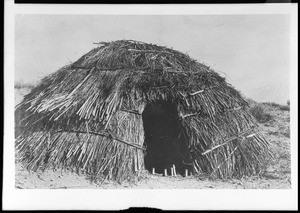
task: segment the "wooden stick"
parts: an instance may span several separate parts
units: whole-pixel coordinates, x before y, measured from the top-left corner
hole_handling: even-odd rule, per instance
[[[173,167],[174,176],[178,176],[176,174],[176,169],[174,164]]]
[[[137,166],[137,156],[138,155],[134,154],[134,171],[137,172],[138,171]]]
[[[250,138],[255,136],[256,134],[255,133],[247,136],[246,137],[246,138]]]
[[[152,174],[155,174],[155,168],[152,168]]]
[[[235,139],[242,137],[240,136],[242,135],[249,132],[250,131],[254,129],[249,129],[239,134],[237,134],[234,136],[230,138],[221,144],[218,145],[202,153],[202,155],[204,155],[218,148],[227,144]],[[252,135],[247,136],[246,138],[251,136],[252,138]]]
[[[71,68],[74,69],[84,69],[88,70],[91,69],[91,68],[80,66],[71,65]]]
[[[167,169],[164,170],[164,175],[167,176]]]
[[[202,90],[192,93],[188,94],[191,96],[204,92],[204,90]]]
[[[183,115],[181,115],[181,118],[185,118],[191,116],[197,115],[203,113],[201,112],[198,112],[189,114]],[[238,107],[239,108],[227,109],[225,110],[230,111],[242,109],[242,107]]]
[[[130,110],[124,109],[120,109],[120,111],[122,111],[135,114],[139,115],[143,115],[140,113],[136,110]]]
[[[195,115],[200,114],[198,113],[192,113],[190,114],[182,115],[182,118],[184,118]]]
[[[48,137],[48,145],[47,143],[49,149],[50,146],[51,140],[51,132],[49,130]]]
[[[143,52],[147,52],[162,53],[174,55],[173,53],[161,51],[153,50],[144,50],[130,49],[126,49],[129,51]]]
[[[235,148],[229,155],[229,157],[222,162],[211,172],[210,176],[219,169],[220,169],[221,166],[226,162],[227,162],[228,158],[229,160],[230,158],[234,153],[236,151],[240,144],[238,144]]]
[[[126,144],[130,146],[132,146],[136,148],[146,150],[145,148],[137,144],[128,142],[115,138],[110,135],[109,135],[106,133],[98,133],[90,131],[89,130],[89,134],[97,135],[99,136],[106,137],[115,141],[116,141]],[[70,130],[60,130],[56,132],[52,132],[54,133],[52,134],[65,132],[74,133],[81,133],[85,134],[88,133],[84,131]]]
[[[189,176],[188,175],[188,171],[189,170],[185,169],[185,177]]]
[[[107,42],[93,42],[93,44],[104,45],[110,44]]]
[[[77,89],[90,77],[95,68],[94,67],[92,68],[91,69],[88,75],[77,85],[75,89],[73,89],[73,90],[66,98],[66,99],[72,96]]]

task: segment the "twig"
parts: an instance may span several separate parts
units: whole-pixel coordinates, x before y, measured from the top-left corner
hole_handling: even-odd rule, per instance
[[[102,45],[109,44],[109,42],[93,42],[93,44],[98,44]]]
[[[161,53],[175,55],[173,53],[161,51],[153,50],[142,50],[132,49],[128,49],[128,51],[144,52],[148,52]]]
[[[185,118],[191,116],[197,115],[202,113],[204,112],[195,112],[197,113],[192,113],[180,116],[182,117],[180,118]],[[236,107],[238,108],[226,109],[228,111],[239,110],[243,108],[241,107]]]
[[[189,93],[189,96],[193,96],[197,94],[203,93],[205,90],[204,89],[193,93]]]
[[[74,69],[85,69],[88,70],[92,68],[90,68],[81,66],[71,65],[71,68]]]
[[[188,114],[181,116],[181,118],[184,118],[195,115],[200,114],[199,112],[195,113]]]
[[[240,144],[238,144],[233,151],[229,154],[228,158],[223,161],[223,162],[219,164],[215,170],[213,170],[211,174],[210,175],[210,176],[219,169],[220,169],[220,168],[223,164],[229,160],[229,159],[237,149],[238,148]]]
[[[230,138],[221,144],[218,145],[202,153],[202,155],[205,155],[210,152],[214,150],[227,144],[233,140],[238,138],[242,135],[252,130],[253,129],[249,129],[245,131],[241,133],[240,133],[235,136],[231,138]],[[246,137],[246,138],[250,138],[250,136],[252,137],[252,135],[250,135]]]
[[[188,175],[188,171],[189,170],[185,169],[185,177],[189,176]]]
[[[83,79],[84,80],[80,82],[76,87],[77,88],[74,88],[72,92],[66,97],[66,99],[72,96],[75,91],[90,77],[95,68],[93,67],[90,71],[90,73]]]
[[[140,113],[136,110],[130,110],[124,109],[120,109],[120,111],[128,112],[131,113],[139,115],[141,115],[141,113]]]
[[[173,166],[173,170],[174,176],[178,176],[176,174],[176,168],[174,164]]]
[[[90,131],[89,132],[79,131],[72,130],[68,130],[64,131],[63,130],[59,131],[53,133],[55,134],[56,133],[66,132],[73,133],[80,133],[87,134],[87,133],[100,136],[109,138],[110,139],[126,144],[130,146],[132,146],[136,148],[145,150],[145,148],[140,146],[140,145],[128,142],[115,138],[110,135],[107,135],[103,133],[98,133]]]
[[[124,69],[133,69],[129,67],[123,67],[111,68],[99,67],[101,68],[97,68],[97,70],[110,71],[112,71]]]
[[[207,90],[212,90],[210,89],[217,87],[215,86],[211,86],[213,87],[208,87],[201,90],[197,91],[193,93],[188,93],[189,96],[193,96],[204,92]]]

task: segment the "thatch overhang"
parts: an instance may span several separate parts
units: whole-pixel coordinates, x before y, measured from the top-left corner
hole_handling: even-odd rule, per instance
[[[56,72],[44,78],[39,85],[32,90],[16,108],[16,117],[17,131],[16,147],[18,151],[18,158],[27,163],[29,169],[35,170],[42,167],[63,167],[72,168],[92,176],[121,180],[141,172],[144,168],[144,156],[146,149],[144,142],[145,136],[142,115],[145,108],[151,103],[164,102],[172,104],[176,109],[179,124],[185,136],[186,156],[190,161],[194,173],[209,175],[222,178],[255,174],[259,172],[262,168],[265,157],[269,155],[268,144],[256,129],[256,125],[251,116],[246,110],[248,104],[242,97],[240,93],[215,71],[178,51],[164,47],[130,40],[121,40],[112,42],[102,42],[95,48],[75,62],[60,69]]]

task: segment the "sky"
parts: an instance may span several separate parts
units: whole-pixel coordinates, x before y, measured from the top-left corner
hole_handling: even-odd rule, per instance
[[[285,104],[289,96],[290,58],[290,15],[185,15],[117,15],[113,16],[109,15],[15,15],[15,81],[29,82],[36,83],[43,77],[76,60],[96,46],[94,42],[130,39],[166,46],[178,50],[211,67],[225,77],[229,83],[248,97],[260,101],[272,101]]]

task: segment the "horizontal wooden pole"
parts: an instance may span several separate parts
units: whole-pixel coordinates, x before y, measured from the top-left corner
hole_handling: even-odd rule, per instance
[[[135,114],[139,115],[143,115],[140,113],[136,110],[130,110],[124,109],[120,109],[120,111],[122,111]]]
[[[204,90],[201,90],[193,93],[189,93],[190,96],[193,96],[204,92]]]
[[[120,142],[133,147],[140,149],[146,150],[145,148],[137,144],[132,143],[121,140],[117,138],[112,137],[112,136],[107,133],[100,133],[89,131],[89,132],[73,130],[65,130],[67,131],[62,130],[60,131],[54,132],[54,134],[57,133],[65,132],[72,133],[78,133],[87,134],[91,134],[99,136],[106,137],[113,140]]]
[[[202,155],[205,155],[214,150],[227,144],[235,139],[239,138],[242,135],[254,129],[249,129],[241,133],[237,134],[237,135],[230,138],[221,144],[218,145],[202,153]],[[249,138],[254,136],[254,134],[250,135],[245,137],[245,138]]]
[[[143,52],[161,53],[175,55],[172,53],[163,51],[151,50],[143,50],[131,49],[127,49],[128,51]]]

